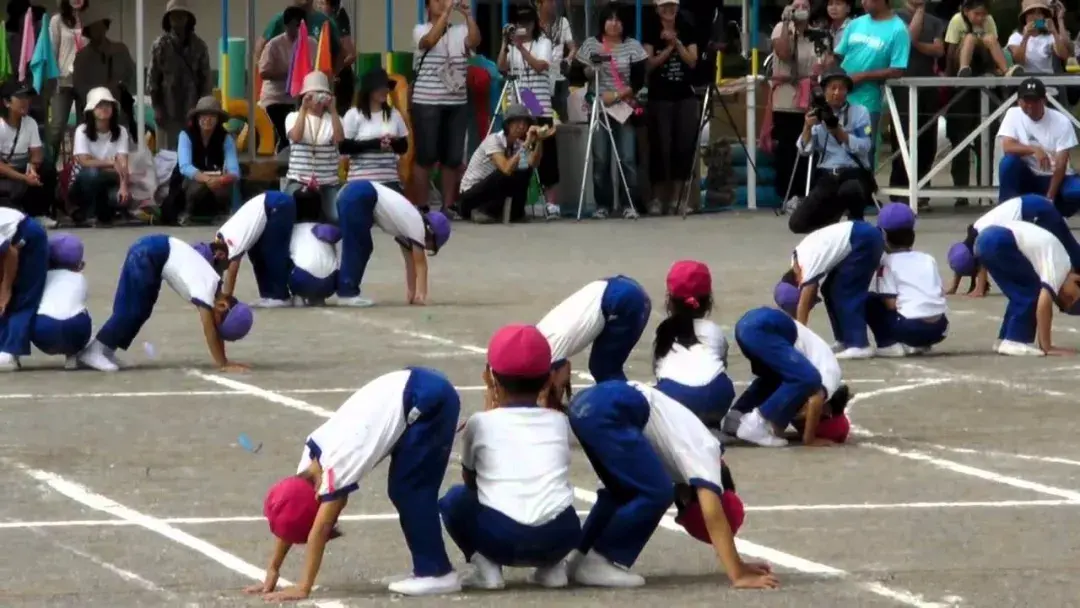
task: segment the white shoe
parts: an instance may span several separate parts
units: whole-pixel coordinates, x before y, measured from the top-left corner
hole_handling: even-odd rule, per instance
[[[55,228],[59,224],[56,220],[50,217],[46,216],[39,216],[34,218],[41,226],[47,229],[51,229]]]
[[[763,418],[758,410],[754,410],[742,416],[735,436],[744,441],[763,447],[784,447],[788,445],[788,441],[775,435],[768,421]]]
[[[473,568],[472,572],[462,577],[461,582],[461,587],[488,590],[499,590],[505,587],[501,566],[493,562],[479,553],[475,553],[470,561]]]
[[[550,589],[567,587],[569,581],[566,562],[560,561],[553,565],[536,568],[528,577],[528,582]]]
[[[303,297],[299,296],[293,296],[292,298],[291,305],[298,308],[305,307],[306,303]]]
[[[119,370],[119,366],[111,360],[108,355],[108,349],[95,339],[80,353],[76,357],[78,362],[98,371],[109,372],[115,372]]]
[[[76,356],[66,356],[64,368],[66,370],[77,370],[79,366],[78,364],[78,360]]]
[[[18,357],[5,352],[0,352],[0,372],[11,372],[16,371],[19,367]]]
[[[834,341],[830,347],[833,353],[837,353],[842,351],[846,349],[846,345],[838,341]]]
[[[462,589],[461,580],[456,572],[452,572],[438,577],[409,577],[389,584],[388,589],[393,593],[410,596],[422,596],[457,593]]]
[[[625,207],[622,213],[623,219],[627,219],[634,220],[639,219],[639,213],[632,207]]]
[[[255,308],[266,308],[264,309],[291,307],[292,301],[288,300],[265,298],[261,298],[250,305]]]
[[[869,347],[849,347],[835,354],[836,358],[841,360],[858,359],[868,359],[874,357],[874,350]]]
[[[1038,357],[1045,356],[1045,352],[1039,348],[1031,344],[1027,344],[1009,340],[1002,340],[996,349],[997,354],[1012,356],[1029,356]]]
[[[907,351],[903,345],[898,343],[896,343],[890,346],[882,348],[880,347],[875,350],[874,356],[886,358],[901,358],[907,356]]]
[[[370,307],[375,304],[372,300],[359,296],[343,298],[339,297],[336,302],[338,306],[362,308]]]
[[[920,347],[915,347],[904,345],[904,348],[907,356],[923,356],[929,354],[932,350],[932,346]]]
[[[561,208],[559,205],[552,203],[546,203],[546,219],[549,221],[557,220],[561,218]]]
[[[574,581],[585,586],[623,588],[639,587],[645,585],[645,579],[641,576],[630,572],[626,569],[619,566],[594,551],[590,551],[580,561],[574,573]]]
[[[584,555],[579,550],[575,549],[570,552],[570,553],[565,560],[567,575],[572,578],[575,574],[583,559]]]

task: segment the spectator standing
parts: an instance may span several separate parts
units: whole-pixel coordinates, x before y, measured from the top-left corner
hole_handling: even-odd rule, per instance
[[[315,5],[315,0],[294,0],[292,8],[299,8],[311,36],[317,39],[325,23],[330,25],[330,43],[333,62],[333,74],[340,74],[345,67],[352,66],[356,57],[355,46],[351,38],[341,32],[338,20],[324,0],[320,0],[320,11]],[[271,20],[255,45],[254,56],[261,56],[262,51],[269,41],[287,31],[286,9]]]
[[[285,31],[271,39],[262,46],[258,68],[263,81],[259,104],[266,112],[275,130],[278,152],[288,146],[288,135],[285,125],[285,118],[296,109],[296,101],[289,92],[288,73],[294,50],[299,34],[299,27],[305,18],[304,9],[297,7],[290,7],[284,11],[282,19]],[[316,48],[317,42],[314,37],[309,36],[310,48]],[[314,54],[311,55],[312,67],[314,62]]]
[[[1005,114],[997,135],[1001,142],[1004,155],[999,166],[999,202],[1027,194],[1043,195],[1053,200],[1060,214],[1068,218],[1080,210],[1080,177],[1071,165],[1070,154],[1079,144],[1072,122],[1065,114],[1047,106],[1045,85],[1037,78],[1029,78],[1020,84],[1018,107],[1010,108]]]
[[[284,121],[289,143],[289,160],[285,193],[292,194],[305,190],[310,193],[318,193],[324,217],[333,222],[337,221],[336,199],[339,186],[339,147],[344,138],[343,125],[338,115],[328,79],[324,73],[315,71],[305,77],[300,95],[301,103],[299,111],[290,113]]]
[[[480,29],[473,19],[467,0],[425,0],[427,11],[427,23],[417,25],[413,31],[413,40],[416,45],[411,113],[414,131],[426,135],[415,139],[415,164],[411,172],[411,201],[426,208],[431,171],[437,163],[441,172],[441,189],[443,209],[452,212],[460,183],[469,113],[467,102],[466,77],[467,59],[481,43]],[[449,20],[455,11],[465,19],[465,24],[451,25]]]
[[[879,125],[882,105],[882,84],[888,79],[901,77],[908,66],[911,44],[907,26],[890,8],[888,0],[863,0],[863,6],[868,13],[853,20],[844,30],[842,37],[834,52],[841,57],[840,65],[850,77],[855,86],[850,95],[850,103],[865,107],[869,112],[872,126],[876,133]],[[871,141],[870,163],[873,164],[875,142]]]
[[[563,120],[567,120],[568,112],[567,104],[569,93],[569,87],[565,72],[568,70],[577,52],[577,46],[574,41],[571,25],[568,18],[558,16],[557,0],[537,0],[536,4],[540,26],[546,35],[552,42],[552,56],[549,71],[552,82],[552,104],[554,112]]]
[[[607,4],[598,12],[598,32],[584,41],[575,58],[585,66],[590,94],[601,96],[601,110],[607,113],[622,172],[632,200],[623,200],[623,218],[635,220],[638,216],[636,209],[640,202],[638,182],[635,122],[640,109],[635,96],[645,83],[647,55],[640,42],[626,35],[616,4]],[[592,166],[591,170],[596,208],[593,215],[595,219],[606,219],[613,209],[616,196],[624,196],[622,189],[613,192],[612,171],[613,153],[610,139],[601,131],[593,137]],[[599,90],[595,90],[597,73],[599,77]],[[604,125],[603,117],[596,117]]]
[[[28,84],[9,80],[3,87],[3,108],[0,112],[0,206],[14,208],[46,225],[56,225],[50,216],[54,212],[56,179],[55,172],[46,161],[37,121],[28,115],[31,101],[37,92]]]
[[[365,180],[382,184],[403,194],[398,167],[399,159],[408,149],[407,127],[400,113],[388,103],[388,96],[395,84],[382,68],[374,68],[363,76],[357,105],[346,112],[343,121],[343,133],[345,138],[340,147],[342,153],[349,155],[348,181]]]
[[[829,31],[833,41],[833,47],[835,48],[843,37],[844,31],[851,21],[850,15],[853,9],[853,0],[828,0],[826,4],[825,20],[817,26]]]
[[[82,33],[88,43],[76,53],[72,74],[77,107],[84,108],[89,102],[89,92],[96,88],[103,87],[109,89],[110,95],[121,113],[120,122],[130,127],[134,122],[134,99],[131,93],[136,90],[136,67],[128,48],[125,44],[108,38],[108,32],[111,26],[110,8],[102,1],[86,6],[81,16],[83,28]]]
[[[163,34],[156,39],[152,47],[148,81],[148,91],[154,111],[158,149],[176,149],[178,137],[188,123],[189,112],[201,98],[211,94],[212,86],[208,46],[195,32],[196,18],[185,0],[169,0],[162,21]]]
[[[335,25],[342,41],[342,47],[338,63],[334,88],[334,93],[339,115],[344,115],[352,106],[356,92],[356,83],[354,67],[357,54],[354,43],[351,37],[351,21],[340,0],[317,0],[316,9],[329,16]]]
[[[552,41],[543,33],[536,10],[531,7],[518,8],[515,20],[517,29],[512,37],[504,38],[497,60],[498,69],[503,72],[515,77],[520,88],[529,90],[534,94],[542,111],[541,116],[533,116],[539,126],[554,126],[554,121],[549,72],[552,62]],[[540,164],[537,169],[540,185],[544,191],[548,217],[559,218],[558,193],[559,173],[557,147],[554,138],[547,138],[540,144],[544,148]]]
[[[782,20],[774,29],[771,36],[774,58],[769,110],[771,114],[772,128],[769,140],[779,143],[774,148],[774,166],[778,177],[774,182],[774,188],[781,201],[804,193],[807,164],[800,164],[797,149],[790,144],[802,131],[813,85],[820,74],[822,61],[815,53],[815,44],[805,35],[810,14],[810,0],[795,0],[782,12]]]
[[[183,178],[183,206],[178,219],[178,225],[185,226],[193,214],[208,216],[218,215],[229,209],[235,183],[241,178],[235,139],[223,127],[229,116],[214,97],[207,96],[198,100],[193,109],[188,112],[187,127],[178,135],[178,168]]]
[[[1051,4],[1045,0],[1024,0],[1019,20],[1021,26],[1010,35],[1007,43],[1015,64],[1023,67],[1024,73],[1055,74],[1055,63],[1067,61],[1072,54],[1071,42],[1064,21],[1064,9],[1058,4]],[[1047,94],[1056,96],[1057,90],[1050,87]]]
[[[914,77],[934,77],[936,62],[945,55],[944,35],[945,22],[926,11],[926,0],[908,0],[906,8],[896,10],[896,15],[906,24],[911,46],[911,50],[905,76]],[[897,151],[900,143],[895,133],[908,131],[910,111],[916,112],[919,130],[936,114],[939,97],[937,89],[917,88],[917,107],[910,110],[908,91],[905,87],[895,87],[893,92],[901,122],[892,126],[890,140],[892,150]],[[932,167],[936,152],[937,130],[936,125],[927,128],[918,135],[908,132],[906,138],[917,137],[917,177],[925,176]],[[896,187],[908,186],[907,171],[901,155],[893,159],[889,186]],[[921,199],[918,204],[921,208],[928,203]]]
[[[647,207],[649,215],[664,215],[678,212],[678,206],[683,197],[682,186],[690,180],[699,130],[700,108],[691,80],[698,61],[698,47],[693,41],[693,24],[680,14],[679,0],[657,0],[658,27],[650,33],[642,45],[647,56],[646,67],[648,75],[648,111],[646,115],[650,150],[649,168],[652,187],[652,199]]]
[[[97,87],[88,92],[82,123],[76,129],[73,148],[77,172],[69,193],[73,210],[72,219],[79,225],[111,224],[117,213],[119,206],[129,199],[129,184],[128,161],[130,139],[128,129],[121,124],[119,104],[108,87]]]
[[[82,33],[82,15],[89,4],[89,0],[61,0],[59,13],[50,18],[50,40],[53,45],[53,52],[58,64],[60,75],[51,96],[47,141],[49,154],[58,155],[66,131],[73,106],[76,102],[72,76],[76,54],[87,42]]]

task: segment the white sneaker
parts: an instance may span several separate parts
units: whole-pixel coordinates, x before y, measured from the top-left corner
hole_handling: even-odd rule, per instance
[[[364,308],[373,306],[374,302],[371,300],[358,295],[353,297],[343,298],[339,297],[337,300],[337,305],[340,306],[347,307]]]
[[[561,208],[559,205],[552,203],[546,203],[546,219],[549,221],[557,220],[561,218]]]
[[[579,550],[575,549],[570,552],[570,554],[565,558],[566,570],[571,579],[574,576],[584,557],[584,555]]]
[[[836,358],[841,360],[858,359],[868,359],[874,357],[874,350],[869,347],[849,347],[836,353]]]
[[[0,352],[0,372],[11,372],[16,371],[19,367],[18,357],[5,352]]]
[[[64,368],[66,370],[77,370],[79,366],[78,364],[78,360],[76,356],[66,356]]]
[[[639,218],[639,213],[632,207],[625,207],[622,213],[623,219],[635,220]]]
[[[470,561],[473,568],[472,572],[462,577],[461,582],[461,587],[488,590],[498,590],[506,587],[502,574],[502,568],[498,565],[479,553],[475,553]]]
[[[119,370],[119,366],[111,360],[108,355],[108,349],[95,339],[80,353],[76,357],[78,362],[98,371],[109,372],[115,372]]]
[[[553,565],[536,568],[528,577],[528,582],[550,589],[567,587],[569,581],[566,562],[560,561]]]
[[[290,307],[293,303],[289,300],[265,298],[260,298],[250,305],[255,308],[262,308],[266,309]]]
[[[630,572],[626,569],[615,564],[594,551],[590,551],[580,561],[574,573],[574,581],[585,586],[627,588],[639,587],[645,585],[645,579],[641,576]]]
[[[915,347],[904,345],[904,348],[907,356],[923,356],[929,354],[932,350],[932,346],[920,347]]]
[[[763,447],[784,447],[788,445],[787,440],[776,436],[767,420],[763,418],[758,410],[754,410],[742,416],[735,436],[744,441]]]
[[[41,226],[47,229],[51,229],[55,228],[59,224],[56,220],[50,217],[46,216],[39,216],[34,218]]]
[[[1031,356],[1038,357],[1045,356],[1045,352],[1039,348],[1031,344],[1027,344],[1009,340],[1002,340],[996,349],[997,354],[1012,356]]]
[[[291,305],[298,308],[306,307],[306,303],[303,297],[299,296],[292,296]]]
[[[907,356],[907,351],[903,345],[898,343],[896,343],[890,346],[882,348],[880,347],[876,349],[874,354],[876,357],[891,358],[901,358]]]
[[[460,579],[456,572],[452,572],[438,577],[409,577],[389,584],[388,589],[393,593],[409,596],[424,596],[455,593],[461,592],[462,587]]]

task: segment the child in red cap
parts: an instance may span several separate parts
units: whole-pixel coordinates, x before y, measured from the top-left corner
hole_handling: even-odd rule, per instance
[[[399,521],[413,560],[413,577],[390,584],[390,592],[414,596],[460,592],[460,582],[446,554],[438,512],[438,492],[447,467],[460,408],[460,398],[449,380],[436,370],[415,367],[382,375],[355,392],[334,415],[307,438],[296,476],[287,478],[272,486],[265,500],[264,513],[277,540],[264,583],[247,588],[248,593],[262,593],[269,602],[308,598],[315,581],[327,542],[338,535],[335,526],[350,493],[358,489],[361,479],[388,455],[391,459],[387,492],[399,515]],[[303,574],[296,586],[275,593],[280,567],[293,544],[305,544],[309,546]]]
[[[438,503],[447,532],[476,570],[462,580],[462,586],[485,589],[503,589],[502,567],[534,567],[530,581],[547,588],[563,588],[568,582],[564,558],[579,544],[581,524],[573,506],[574,494],[570,479],[570,426],[564,413],[538,404],[547,400],[551,388],[550,345],[536,327],[528,325],[509,325],[496,332],[488,345],[488,365],[485,371],[486,410],[473,415],[464,427],[461,449],[464,485],[453,486]]]
[[[728,344],[720,327],[705,318],[711,313],[713,304],[711,275],[708,267],[701,262],[685,260],[674,263],[667,276],[667,305],[668,317],[657,326],[654,347],[654,368],[657,379],[656,388],[693,411],[708,426],[718,426],[730,407],[735,396],[734,385],[726,373]]]

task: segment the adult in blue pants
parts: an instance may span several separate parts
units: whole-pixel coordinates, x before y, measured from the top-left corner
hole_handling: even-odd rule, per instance
[[[292,195],[277,191],[270,191],[254,197],[248,201],[221,227],[210,245],[215,265],[227,264],[221,293],[226,297],[232,297],[235,290],[237,276],[242,258],[245,254],[250,257],[260,296],[252,306],[266,308],[277,308],[291,305],[288,283],[291,265],[289,251],[291,237],[296,218],[296,202]]]
[[[46,232],[35,220],[16,210],[0,206],[0,372],[19,369],[19,358],[31,354],[31,338],[33,321],[44,294],[48,269],[49,247]]]

